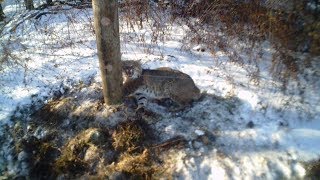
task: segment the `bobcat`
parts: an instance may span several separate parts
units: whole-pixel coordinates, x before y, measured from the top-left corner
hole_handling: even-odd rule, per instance
[[[165,100],[170,99],[174,103],[176,107],[170,108],[169,111],[177,111],[181,110],[192,103],[192,101],[200,99],[200,90],[196,86],[194,82],[190,76],[180,71],[172,69],[167,67],[163,67],[155,69],[142,69],[141,64],[136,61],[123,61],[122,69],[123,71],[124,86],[123,92],[126,97],[131,96],[138,96],[135,100],[139,101],[147,98],[142,95],[144,95],[150,98],[157,100]]]

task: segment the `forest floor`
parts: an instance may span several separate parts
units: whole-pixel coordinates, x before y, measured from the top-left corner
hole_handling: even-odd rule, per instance
[[[231,61],[225,53],[216,48],[209,48],[204,45],[186,43],[185,39],[189,31],[188,27],[178,20],[169,23],[161,22],[160,32],[154,33],[155,21],[143,22],[142,27],[126,23],[122,15],[120,19],[121,52],[123,60],[136,60],[141,62],[144,68],[170,67],[190,75],[203,94],[201,99],[182,111],[174,113],[168,111],[166,107],[156,104],[151,104],[147,111],[140,114],[131,114],[122,106],[105,106],[102,102],[101,83],[94,31],[92,9],[77,9],[67,6],[54,6],[47,9],[28,12],[20,11],[2,30],[0,51],[6,61],[1,65],[0,90],[0,170],[2,179],[13,177],[50,178],[110,177],[114,178],[143,177],[185,179],[298,179],[319,177],[320,160],[320,86],[319,77],[320,64],[313,64],[299,75],[298,79],[289,81],[287,89],[283,91],[281,83],[273,79],[270,72],[272,49],[267,41],[263,45],[262,61],[259,61],[259,81],[253,81],[248,69],[253,68],[250,64],[239,64]],[[8,5],[4,10],[8,16],[16,11],[16,6]],[[243,53],[244,59],[248,57]]]

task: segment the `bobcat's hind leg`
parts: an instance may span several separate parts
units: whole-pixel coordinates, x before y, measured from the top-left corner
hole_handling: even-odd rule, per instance
[[[175,103],[175,102],[171,100],[173,99],[167,98],[161,98],[159,99],[152,99],[151,102],[154,103],[155,103],[161,106],[168,108],[174,105]]]
[[[179,97],[172,95],[172,101],[174,102],[172,106],[169,109],[170,112],[176,112],[184,110],[185,108],[189,106],[189,103],[182,100]]]
[[[169,109],[169,112],[178,112],[183,110],[187,107],[189,107],[184,105],[180,105],[178,106],[173,106],[169,107],[168,111]]]
[[[137,105],[138,105],[137,109],[143,108],[144,110],[147,106],[148,108],[148,99],[146,95],[142,93],[138,93],[140,92],[134,94],[134,95],[137,101]]]

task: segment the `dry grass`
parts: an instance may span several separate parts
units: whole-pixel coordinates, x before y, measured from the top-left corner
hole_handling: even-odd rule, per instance
[[[66,128],[60,125],[65,118],[72,118],[72,114],[79,109],[74,107],[78,99],[73,99],[68,97],[49,102],[31,117],[37,122],[33,126],[41,126],[49,130],[55,130],[55,138],[44,141],[31,136],[31,140],[25,141],[28,143],[17,144],[17,151],[22,151],[35,152],[34,157],[30,162],[31,172],[30,177],[57,178],[57,177],[76,178],[85,178],[98,179],[113,178],[115,174],[119,173],[128,178],[151,179],[164,171],[158,163],[159,153],[155,153],[154,149],[160,149],[152,144],[155,138],[150,131],[148,125],[142,120],[126,121],[119,124],[115,127],[94,128],[90,126],[86,128],[75,127],[62,135]],[[22,125],[17,124],[15,128],[17,139],[21,138],[25,133]],[[97,109],[83,109],[86,113],[93,114]],[[166,145],[162,152],[170,149],[170,145]],[[48,121],[53,123],[48,126]],[[54,152],[56,155],[49,154]]]
[[[55,165],[56,170],[60,173],[78,174],[88,170],[90,163],[94,163],[94,161],[99,161],[102,152],[103,152],[102,148],[108,147],[108,140],[106,134],[102,131],[98,129],[94,128],[90,128],[85,130],[76,136],[67,143],[62,149],[62,155],[56,160]],[[89,149],[95,153],[89,155],[92,157],[88,157],[88,151]]]
[[[152,160],[149,150],[145,149],[142,153],[135,155],[130,154],[128,153],[124,153],[120,156],[119,161],[115,166],[114,169],[119,172],[124,172],[135,175],[138,175],[145,178],[146,179],[151,179],[153,174],[155,174],[157,170],[158,172],[160,168],[152,164],[154,163]]]
[[[130,122],[125,122],[119,125],[113,133],[112,136],[113,142],[112,144],[115,149],[120,151],[124,151],[125,150],[130,152],[138,148],[143,144],[143,140],[145,139],[145,134],[143,130],[139,125],[134,122],[132,122],[128,121]]]

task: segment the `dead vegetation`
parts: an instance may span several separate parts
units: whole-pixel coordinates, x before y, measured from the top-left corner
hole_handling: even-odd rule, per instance
[[[119,125],[118,125],[117,129],[113,132],[112,136],[113,142],[113,147],[117,150],[122,151],[124,150],[133,151],[138,148],[139,148],[139,145],[143,144],[145,137],[146,139],[145,134],[143,130],[139,125],[134,122],[125,122]]]
[[[195,30],[200,33],[193,32],[195,35],[193,41],[203,42],[230,54],[230,59],[241,63],[245,61],[239,56],[237,51],[229,52],[233,49],[232,39],[236,39],[249,45],[244,51],[249,57],[249,64],[256,64],[260,59],[258,55],[262,43],[266,40],[270,42],[275,51],[273,54],[271,72],[281,78],[296,77],[297,73],[302,72],[304,67],[300,66],[311,59],[308,58],[299,60],[295,53],[303,53],[307,52],[312,57],[318,56],[320,52],[319,45],[319,31],[315,32],[319,23],[319,13],[316,9],[312,10],[308,5],[309,1],[300,2],[296,1],[290,3],[285,6],[280,6],[281,3],[265,3],[253,0],[244,2],[226,1],[218,1],[204,0],[200,3],[192,3],[185,5],[189,8],[184,10],[180,13],[200,19],[195,23],[189,23],[191,30]],[[203,34],[197,30],[205,24],[209,25],[208,30],[223,32],[223,35],[208,33]],[[251,53],[255,50],[259,50],[257,56]]]
[[[169,25],[174,23],[188,26],[189,31],[184,40],[184,48],[190,49],[194,44],[206,44],[210,52],[214,56],[217,51],[222,51],[227,54],[229,60],[241,64],[248,63],[253,66],[247,69],[254,81],[259,81],[260,75],[259,63],[262,59],[263,53],[262,43],[267,41],[271,43],[271,47],[275,50],[272,57],[270,71],[277,80],[282,80],[285,86],[288,79],[295,78],[308,67],[312,66],[320,54],[319,13],[319,4],[310,0],[306,1],[294,1],[286,6],[281,6],[276,3],[265,3],[260,1],[252,0],[246,2],[217,0],[185,1],[149,1],[145,0],[139,1],[124,0],[119,5],[121,22],[132,32],[120,34],[123,42],[129,42],[136,41],[140,44],[141,50],[150,53],[160,50],[159,44],[168,40],[169,36]],[[23,37],[13,37],[10,36],[1,43],[0,68],[1,72],[8,63],[11,67],[19,66],[28,70],[27,59],[21,59],[19,54],[14,51],[14,46],[19,46],[26,51],[29,48],[21,41]],[[65,15],[70,25],[70,29],[82,21],[86,21],[87,26],[94,35],[92,19],[86,11],[87,18],[78,20],[66,12]],[[81,41],[72,43],[72,39],[62,38],[57,31],[50,32],[55,38],[53,42],[57,41],[67,47],[85,43]],[[56,1],[56,6],[68,5],[72,8],[77,8],[81,9],[90,7],[86,0],[81,3],[65,2]],[[150,28],[151,41],[143,34],[137,32],[142,28]],[[37,27],[39,35],[49,33],[41,27]],[[47,49],[54,48],[57,44],[45,44]],[[26,14],[20,16],[23,18],[34,18]],[[22,23],[26,20],[21,20],[16,22]],[[39,10],[35,15],[42,14]],[[248,60],[242,56],[243,55],[248,56]],[[14,29],[20,27],[18,23]],[[82,4],[87,6],[79,8]],[[241,43],[245,44],[245,46],[238,45]],[[306,55],[301,58],[301,54]],[[47,13],[51,13],[50,9]]]
[[[62,149],[61,155],[55,162],[55,167],[58,173],[67,174],[75,177],[83,172],[96,169],[97,163],[102,156],[103,149],[107,150],[111,146],[108,143],[107,134],[100,129],[92,128],[87,129],[81,132],[69,141]]]
[[[143,152],[138,154],[134,155],[128,153],[124,153],[120,155],[119,162],[114,166],[114,170],[118,171],[119,172],[124,172],[137,176],[137,175],[144,178],[145,179],[151,179],[154,173],[155,175],[156,171],[159,171],[160,167],[153,165],[153,163],[152,158],[149,150],[145,149]]]
[[[306,165],[307,173],[306,178],[307,176],[309,180],[310,179],[314,180],[319,178],[320,176],[320,160],[319,160],[317,161],[316,161],[309,163]]]
[[[95,121],[93,114],[97,114],[104,111],[106,107],[96,108],[84,108],[81,104],[81,98],[72,98],[72,95],[63,95],[65,96],[51,101],[31,114],[31,120],[25,121],[20,119],[11,131],[14,141],[14,146],[17,159],[15,160],[19,167],[25,164],[26,168],[19,177],[42,179],[68,178],[96,178],[100,179],[121,177],[139,179],[151,179],[163,175],[168,170],[163,167],[163,160],[161,160],[161,154],[171,149],[184,147],[183,137],[178,138],[159,143],[156,135],[142,116],[132,117],[119,122],[116,126],[104,125]],[[90,118],[86,117],[85,114],[91,114]],[[75,116],[75,112],[81,114]],[[94,105],[89,105],[89,107],[94,107]],[[124,113],[122,112],[113,112],[116,113]],[[100,103],[97,99],[96,103]],[[124,118],[120,116],[116,118]]]
[[[285,5],[280,2],[265,2],[253,0],[243,2],[228,0],[203,0],[199,1],[157,1],[156,5],[143,1],[124,1],[121,5],[121,10],[123,10],[123,19],[135,33],[134,24],[142,29],[143,25],[141,18],[145,20],[145,24],[153,27],[152,42],[156,44],[166,39],[166,27],[171,23],[176,23],[188,26],[189,31],[184,40],[184,48],[189,49],[195,44],[206,44],[210,53],[214,56],[217,51],[222,51],[227,55],[230,61],[241,65],[248,64],[252,65],[247,70],[254,81],[259,85],[260,71],[259,64],[263,59],[264,50],[262,45],[266,42],[269,42],[273,50],[271,59],[267,59],[272,65],[269,70],[276,80],[280,80],[286,88],[289,79],[295,79],[300,74],[304,72],[305,68],[310,67],[320,54],[320,39],[319,28],[320,20],[318,4],[312,1],[293,1]],[[168,16],[160,16],[165,13]],[[243,58],[244,55],[249,58]],[[307,56],[300,56],[303,54]]]

